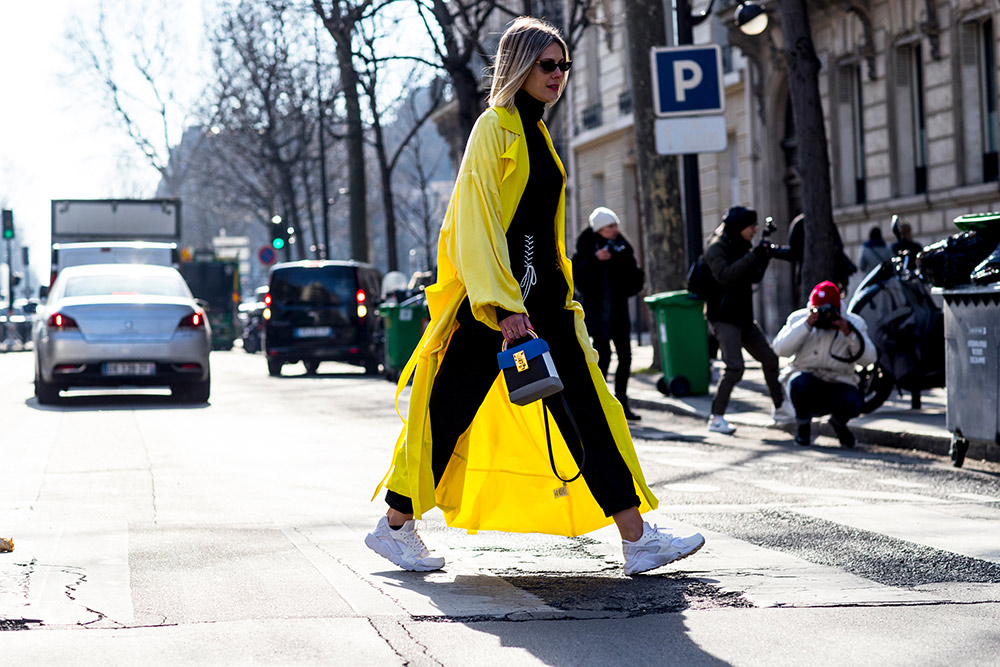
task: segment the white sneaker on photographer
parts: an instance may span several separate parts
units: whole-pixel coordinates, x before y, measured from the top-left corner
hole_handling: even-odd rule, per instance
[[[780,407],[774,408],[772,412],[772,422],[777,425],[786,425],[796,423],[796,418],[793,407],[790,400],[785,399]]]
[[[721,415],[716,415],[712,414],[708,422],[708,431],[730,435],[734,433],[736,429]]]
[[[445,563],[445,558],[434,556],[429,552],[416,530],[415,521],[411,519],[405,522],[401,528],[394,530],[388,524],[387,517],[383,516],[373,531],[366,536],[365,544],[378,554],[405,570],[412,571],[431,571],[441,569]]]
[[[675,537],[670,533],[661,531],[657,525],[651,525],[644,521],[642,535],[639,540],[632,542],[622,540],[625,560],[624,569],[626,575],[636,574],[657,568],[688,556],[699,550],[705,543],[704,537],[698,533],[685,537]]]

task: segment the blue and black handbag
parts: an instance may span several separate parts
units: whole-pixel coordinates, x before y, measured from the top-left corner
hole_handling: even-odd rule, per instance
[[[529,329],[531,340],[508,349],[506,339],[497,355],[500,368],[503,373],[511,402],[523,406],[560,392],[564,387],[550,355],[548,344]],[[547,406],[543,405],[546,436],[551,469],[557,478],[566,484],[575,480],[581,475],[586,459],[586,454],[579,430],[564,396],[559,395],[573,429],[580,452],[578,472],[572,478],[566,479],[561,476],[556,468],[552,449]]]
[[[552,361],[547,343],[530,330],[531,341],[509,348],[505,339],[501,352],[497,354],[499,366],[503,373],[511,402],[523,406],[561,391],[564,387]]]

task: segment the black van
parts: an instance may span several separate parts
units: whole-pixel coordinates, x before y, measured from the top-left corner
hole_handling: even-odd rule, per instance
[[[264,348],[270,375],[280,375],[282,365],[302,361],[308,374],[315,374],[321,361],[339,361],[363,366],[368,374],[378,374],[384,353],[384,333],[375,302],[380,294],[381,274],[374,266],[352,261],[300,261],[277,264],[270,269],[265,313]]]

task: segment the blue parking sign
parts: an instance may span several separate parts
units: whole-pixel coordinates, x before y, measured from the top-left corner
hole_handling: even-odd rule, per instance
[[[654,110],[656,115],[661,117],[685,115],[716,114],[724,112],[725,100],[722,81],[721,48],[717,45],[701,45],[697,46],[658,47],[651,50],[653,80]]]

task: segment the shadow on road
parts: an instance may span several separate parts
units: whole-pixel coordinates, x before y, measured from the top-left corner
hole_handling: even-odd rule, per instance
[[[41,405],[34,396],[25,400],[25,405],[35,410],[51,412],[107,410],[182,410],[205,409],[210,407],[211,403],[196,403],[180,401],[166,393],[161,394],[143,393],[121,393],[99,394],[86,393],[61,396],[58,403],[53,405]]]
[[[705,652],[689,639],[683,616],[679,612],[691,609],[711,609],[725,607],[753,607],[738,593],[724,593],[712,584],[675,571],[627,577],[616,567],[609,571],[576,575],[564,572],[495,572],[504,581],[538,598],[549,609],[525,613],[514,610],[508,615],[488,614],[477,616],[414,616],[412,621],[459,623],[474,631],[496,636],[503,646],[521,648],[546,665],[651,664],[715,665],[729,664]],[[484,575],[457,576],[454,582],[420,586],[420,591],[432,599],[439,596],[438,608],[444,608],[457,597],[481,595],[496,588],[494,576]],[[414,586],[421,573],[393,571],[379,574],[397,581],[401,587]],[[637,631],[637,624],[645,629]]]

